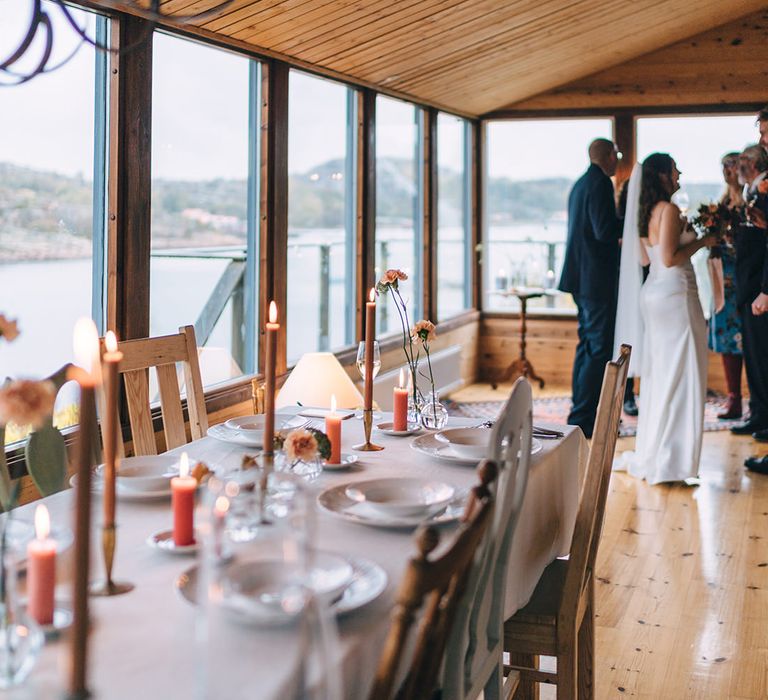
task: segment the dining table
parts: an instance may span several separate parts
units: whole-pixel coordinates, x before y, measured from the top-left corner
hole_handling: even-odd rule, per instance
[[[175,582],[195,563],[195,556],[172,555],[147,545],[149,534],[172,526],[171,498],[145,501],[123,500],[118,492],[118,536],[113,578],[134,584],[132,592],[114,597],[93,597],[89,600],[91,628],[88,651],[88,682],[94,698],[144,700],[159,698],[271,699],[301,697],[296,678],[302,663],[302,649],[294,626],[261,629],[232,620],[214,633],[203,612],[180,595]],[[540,440],[540,450],[532,456],[526,492],[510,550],[504,615],[509,616],[527,603],[546,565],[569,551],[587,452],[584,436],[577,427],[544,425],[562,431],[562,438]],[[378,528],[351,522],[317,507],[313,536],[318,549],[373,561],[385,571],[388,583],[381,594],[367,605],[338,616],[333,661],[344,699],[364,698],[370,687],[388,629],[396,593],[408,560],[416,551],[412,528]],[[315,493],[346,483],[386,477],[412,477],[441,480],[465,491],[477,482],[475,466],[453,463],[413,448],[417,436],[393,436],[374,431],[374,440],[385,449],[373,452],[353,452],[363,436],[363,422],[353,418],[342,422],[342,453],[355,454],[359,460],[344,471],[324,471],[309,487]],[[4,693],[4,697],[23,700],[64,697],[71,647],[65,630],[59,638],[47,641],[32,671],[22,685]],[[177,449],[220,473],[238,469],[244,456],[258,450],[208,436]],[[43,498],[55,527],[72,526],[74,488]],[[103,576],[100,541],[101,499],[94,496],[91,579]],[[58,556],[57,600],[66,605],[71,596],[71,551]],[[16,508],[12,517],[32,522],[35,502]],[[476,426],[478,419],[449,417],[450,427]],[[447,538],[455,525],[444,525],[441,530]]]

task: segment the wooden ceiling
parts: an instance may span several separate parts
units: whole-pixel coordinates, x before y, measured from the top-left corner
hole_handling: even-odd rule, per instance
[[[236,0],[218,14],[185,24],[187,30],[275,56],[337,76],[470,116],[487,113],[571,82],[765,8],[765,0],[521,0]],[[194,14],[216,7],[222,0],[163,0],[162,7],[166,13]],[[118,0],[92,0],[91,4],[131,11],[131,7]]]

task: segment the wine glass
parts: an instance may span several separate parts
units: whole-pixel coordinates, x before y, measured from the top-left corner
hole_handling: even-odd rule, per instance
[[[357,353],[356,364],[359,372],[364,381],[366,369],[365,364],[365,341],[360,341]],[[381,362],[379,341],[373,340],[373,359],[372,363],[373,367],[373,379],[375,379],[379,372],[381,367]],[[355,418],[362,419],[363,415],[362,409],[355,413]],[[374,412],[374,417],[379,419],[380,415]]]
[[[690,198],[687,192],[682,190],[678,190],[675,194],[674,199],[680,210],[681,214],[683,218],[687,218],[688,213],[690,205]]]
[[[752,228],[756,226],[752,221],[750,215],[750,210],[756,205],[758,198],[758,191],[749,189],[745,197],[745,217],[744,226]]]

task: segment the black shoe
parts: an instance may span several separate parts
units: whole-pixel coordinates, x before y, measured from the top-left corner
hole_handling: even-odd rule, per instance
[[[768,455],[761,458],[753,457],[748,458],[744,463],[747,469],[748,470],[757,473],[764,474],[768,474]]]
[[[762,422],[755,421],[751,419],[750,420],[736,425],[731,428],[731,433],[735,435],[751,435],[768,429],[768,425]]]
[[[758,430],[752,434],[753,439],[759,442],[768,442],[768,428],[763,430]]]
[[[638,415],[638,408],[634,396],[633,397],[626,399],[623,404],[623,409],[626,414],[633,417]]]

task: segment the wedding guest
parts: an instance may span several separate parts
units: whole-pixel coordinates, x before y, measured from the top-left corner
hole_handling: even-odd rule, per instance
[[[709,348],[715,352],[721,354],[728,393],[728,398],[725,410],[717,416],[721,419],[733,419],[740,418],[742,414],[741,379],[742,375],[742,342],[741,319],[736,297],[736,261],[733,235],[729,233],[710,252],[710,269],[713,275],[713,288],[722,290],[718,298],[714,298],[709,327]],[[720,202],[733,211],[743,210],[744,202],[739,176],[739,152],[730,152],[722,158],[722,172],[727,188]]]
[[[746,221],[735,229],[736,267],[736,299],[741,318],[744,361],[750,395],[750,415],[748,420],[732,428],[732,433],[739,435],[752,435],[757,439],[768,439],[768,338],[768,315],[764,314],[763,306],[768,300],[768,265],[766,261],[766,236],[765,195],[760,195],[761,184],[768,173],[768,152],[758,144],[745,148],[739,158],[739,172],[744,183],[744,199],[748,203]]]
[[[616,213],[613,185],[610,178],[615,174],[618,161],[618,153],[613,141],[599,138],[592,141],[588,150],[590,166],[574,185],[568,198],[568,234],[562,274],[558,289],[572,294],[578,310],[578,343],[575,356],[572,380],[572,408],[568,418],[568,424],[580,426],[587,437],[592,435],[605,363],[611,359],[616,311],[619,258],[618,240],[621,233],[621,223]]]

